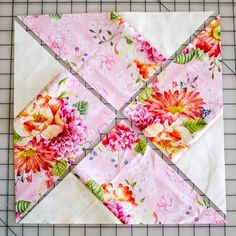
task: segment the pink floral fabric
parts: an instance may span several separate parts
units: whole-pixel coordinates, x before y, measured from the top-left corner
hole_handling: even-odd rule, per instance
[[[188,150],[197,139],[217,118],[222,112],[223,107],[222,90],[221,55],[220,19],[217,17],[192,41],[173,61],[157,78],[153,80],[149,86],[145,88],[129,106],[125,108],[124,113],[144,134],[151,141],[166,155],[174,162],[178,160],[184,151]]]
[[[73,169],[73,173],[80,178],[95,196],[124,224],[200,224],[204,223],[211,224],[222,224],[225,222],[222,216],[209,206],[208,201],[204,199],[198,194],[170,167],[148,146],[146,142],[139,137],[123,120],[118,125],[113,128],[99,144],[95,147],[93,151],[89,154]]]
[[[136,32],[115,12],[109,13],[70,14],[61,15],[61,14],[44,15],[22,16],[18,17],[25,24],[43,41],[58,55],[65,61],[114,107],[119,110],[127,101],[159,68],[166,59],[158,50],[154,48]]]
[[[104,105],[91,93],[73,76],[68,71],[62,71],[14,120],[14,144],[15,173],[16,183],[16,206],[17,222],[32,207],[36,204],[39,199],[45,194],[62,174],[64,174],[68,167],[78,159],[84,148],[87,148],[98,136],[101,132],[114,118],[114,113]]]

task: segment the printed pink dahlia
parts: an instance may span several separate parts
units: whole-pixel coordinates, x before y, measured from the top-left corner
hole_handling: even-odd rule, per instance
[[[154,48],[151,47],[148,51],[147,49],[147,55],[150,62],[154,63],[161,64],[165,61],[166,61],[166,58]]]
[[[156,121],[156,119],[154,115],[148,111],[149,110],[140,103],[138,101],[137,103],[128,107],[124,110],[124,113],[137,128],[142,131],[143,130]]]
[[[125,214],[124,211],[122,204],[118,202],[114,201],[109,201],[111,202],[104,202],[104,205],[118,218],[121,222],[125,224],[129,224],[132,217],[130,214]]]
[[[133,130],[127,125],[123,123],[119,123],[114,129],[110,131],[102,141],[102,143],[104,146],[109,148],[113,150],[118,150],[123,149],[121,150],[131,149],[133,145],[134,144],[138,142],[139,142],[139,137],[134,130]]]
[[[62,108],[60,112],[60,116],[61,116],[64,123],[64,128],[62,132],[57,136],[55,138],[51,139],[50,144],[60,152],[61,156],[69,158],[71,156],[80,154],[81,149],[80,144],[86,140],[86,125],[83,119],[79,116],[79,112],[75,111],[77,110],[73,108],[72,109],[68,108],[67,104],[65,103]]]
[[[138,45],[138,50],[141,52],[147,53],[146,54],[150,62],[153,63],[162,64],[165,60],[166,62],[166,58],[153,47],[151,46],[149,42],[145,41],[141,36],[142,35],[137,34],[134,38],[136,41]]]

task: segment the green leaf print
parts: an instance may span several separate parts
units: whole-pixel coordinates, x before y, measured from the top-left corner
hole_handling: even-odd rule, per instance
[[[204,54],[201,50],[197,49],[193,50],[186,54],[182,53],[176,56],[174,60],[174,63],[179,64],[185,64],[192,60],[195,56],[198,60],[201,60],[201,62],[204,58]]]
[[[28,201],[22,200],[20,200],[15,203],[15,208],[16,212],[23,213],[27,212],[29,210],[31,203]]]
[[[16,133],[15,129],[13,132],[13,135],[14,143],[16,143],[16,144],[22,141],[22,137]]]
[[[210,205],[207,199],[204,198],[203,200],[205,209],[206,208],[209,208],[210,206]]]
[[[127,44],[132,45],[133,44],[133,40],[130,38],[128,38],[127,36],[125,37]]]
[[[198,60],[203,61],[204,60],[204,56],[205,56],[204,52],[198,49],[199,50],[195,50],[195,56]]]
[[[203,198],[204,199],[197,199],[197,203],[202,206],[206,208],[206,209],[210,207],[210,205],[207,199]]]
[[[140,139],[139,143],[134,147],[134,151],[143,155],[144,155],[147,148],[147,144],[144,140]]]
[[[59,96],[59,98],[64,99],[68,97],[69,97],[70,93],[67,91],[63,91]]]
[[[107,31],[108,35],[112,35],[112,32],[108,30]]]
[[[149,87],[145,87],[138,96],[137,100],[140,102],[143,102],[152,98],[152,89]]]
[[[51,13],[53,14],[49,14],[49,17],[53,19],[56,19],[57,20],[62,18],[63,16],[63,14],[59,13]]]
[[[104,199],[103,192],[103,191],[99,183],[98,183],[94,180],[90,180],[86,183],[86,187],[98,198],[98,201],[99,199],[102,203]]]
[[[121,18],[121,17],[118,13],[113,11],[112,13],[111,11],[111,20],[114,20],[118,22]]]
[[[78,102],[72,105],[77,108],[77,109],[80,113],[82,115],[86,115],[88,110],[88,102],[83,100]]]
[[[64,79],[60,80],[58,84],[58,88],[65,85],[68,81],[68,79],[66,76]]]
[[[207,125],[207,122],[204,120],[200,118],[196,118],[198,119],[194,119],[188,120],[183,123],[184,127],[188,129],[191,134],[192,134],[201,130]]]
[[[60,176],[66,171],[67,167],[67,162],[63,159],[60,160],[60,161],[55,164],[52,170],[52,172],[54,176]]]
[[[125,179],[126,184],[129,185],[133,190],[137,184],[137,182],[130,182],[129,180]]]

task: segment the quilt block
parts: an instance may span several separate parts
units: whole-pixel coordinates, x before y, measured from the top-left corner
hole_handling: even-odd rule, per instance
[[[87,224],[220,224],[226,223],[223,216],[210,203],[226,214],[223,132],[223,116],[220,17],[209,18],[212,12],[176,12],[170,13],[110,12],[108,13],[59,14],[19,16],[15,28],[14,152],[16,187],[16,220],[22,223]],[[92,147],[114,118],[122,112],[136,128],[142,132],[148,141],[144,140],[124,121],[118,122],[83,160],[81,156],[85,150]],[[186,175],[207,197],[202,197],[172,168],[152,148],[147,142],[152,143]],[[192,34],[193,39],[174,59],[170,59]],[[199,33],[193,34],[204,22],[207,27]],[[32,36],[44,42],[48,51],[37,42]],[[24,30],[23,25],[27,26],[30,32]],[[64,179],[58,184],[59,177]],[[55,59],[50,53],[56,53]],[[70,167],[79,162],[74,168]],[[66,193],[68,198],[65,204]],[[61,63],[56,60],[61,58]]]

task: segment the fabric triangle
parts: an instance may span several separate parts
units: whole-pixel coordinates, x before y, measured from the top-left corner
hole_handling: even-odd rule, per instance
[[[226,215],[226,198],[225,175],[224,142],[224,138],[223,115],[221,115],[209,129],[202,136],[198,141],[194,143],[190,150],[189,150],[183,154],[183,158],[181,158],[175,163],[178,168],[187,176],[188,176],[193,183],[198,186],[199,189]]]
[[[221,115],[223,111],[221,59],[220,20],[218,16],[192,41],[174,60],[155,80],[139,94],[135,100],[124,110],[124,114],[158,147],[165,155],[175,163],[184,158],[183,152],[188,152],[197,140],[202,138],[203,133],[209,132],[209,129]],[[187,173],[183,170],[184,174],[189,178],[196,181],[195,183],[201,190],[206,191],[205,186],[197,181],[197,177],[193,176],[200,174],[187,171]],[[215,204],[225,212],[225,206],[216,201]],[[222,163],[223,158],[221,149],[218,155],[220,159],[216,161]],[[222,178],[221,183],[221,193],[226,192]],[[202,147],[205,153],[209,152],[206,145]],[[206,156],[208,164],[210,161],[210,157]],[[198,155],[192,156],[198,161]],[[223,130],[218,131],[222,137]],[[212,173],[209,171],[208,174],[211,179]],[[213,185],[212,188],[218,188],[218,186]],[[214,139],[214,133],[210,134]],[[214,195],[213,199],[217,198]],[[185,162],[187,166],[187,160]]]
[[[15,183],[16,207],[16,220],[19,221],[33,206],[37,204],[41,197],[49,191],[53,185],[81,155],[86,147],[87,148],[98,138],[101,133],[111,122],[115,118],[115,114],[107,107],[93,94],[86,88],[71,74],[60,65],[62,71],[54,77],[51,77],[51,81],[39,94],[35,94],[34,99],[14,118],[14,130],[13,134],[14,140]],[[37,83],[33,74],[28,77],[30,81]],[[16,38],[17,36],[18,31],[16,31]],[[49,65],[53,67],[53,63]]]
[[[124,121],[120,121],[106,136],[73,170],[73,171],[98,199],[124,224],[222,224],[225,222],[222,216],[215,211],[209,204],[207,200],[203,198],[194,190],[155,152],[151,149],[149,145],[136,134]]]
[[[87,224],[121,224],[121,222],[100,202],[96,198],[84,185],[80,180],[71,173],[70,173],[38,204],[31,212],[29,212],[26,216],[20,223],[41,224]]]
[[[43,41],[59,56],[67,63],[87,82],[115,108],[120,109],[128,100],[152,75],[158,71],[160,67],[166,59],[157,49],[153,48],[148,41],[144,40],[140,34],[134,31],[132,27],[116,12],[108,13],[69,14],[36,15],[30,16],[22,16],[18,18],[27,26]]]
[[[29,103],[50,81],[54,77],[59,73],[62,68],[60,64],[39,44],[15,21],[15,45],[14,50],[15,54],[14,67],[14,117],[18,115]]]
[[[184,43],[214,12],[120,12],[119,14],[138,32],[146,39],[156,48],[158,48],[163,55],[167,58],[171,57]]]

